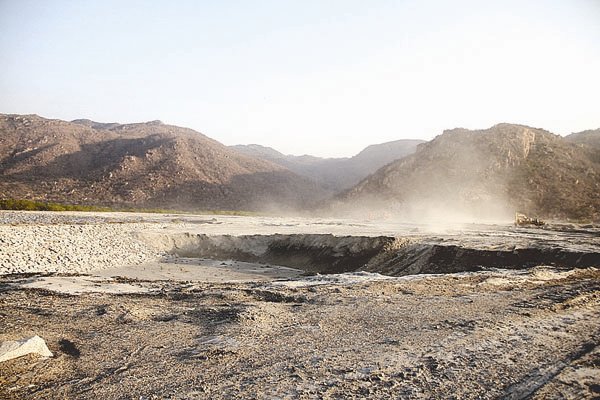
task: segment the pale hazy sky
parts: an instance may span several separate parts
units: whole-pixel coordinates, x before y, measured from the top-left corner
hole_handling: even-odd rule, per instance
[[[523,123],[561,134],[600,127],[600,0],[404,1],[325,0],[221,1],[160,1],[86,0],[57,1],[0,0],[0,113],[35,113],[45,117],[65,119],[86,118],[106,122],[134,122],[158,119],[197,130],[226,144],[257,143],[273,147],[285,153],[342,156],[353,155],[367,145],[404,138],[430,139],[449,127],[485,128],[500,122]]]

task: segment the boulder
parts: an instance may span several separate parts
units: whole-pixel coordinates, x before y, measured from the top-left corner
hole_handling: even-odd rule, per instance
[[[40,337],[36,335],[36,336],[15,341],[5,341],[0,344],[0,362],[2,362],[23,356],[32,353],[36,353],[43,357],[52,357],[53,353],[48,348],[44,340]]]

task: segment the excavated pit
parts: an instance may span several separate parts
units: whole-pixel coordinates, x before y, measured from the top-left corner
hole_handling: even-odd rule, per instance
[[[236,261],[276,265],[300,269],[307,272],[325,274],[364,271],[374,272],[392,276],[419,274],[437,274],[485,270],[490,268],[521,269],[544,265],[565,269],[596,267],[600,265],[600,253],[597,248],[573,248],[540,242],[528,242],[529,247],[517,246],[509,242],[505,246],[490,245],[484,241],[478,244],[458,245],[453,241],[446,242],[438,237],[350,236],[336,236],[329,234],[303,234],[243,235],[238,236],[183,233],[143,233],[140,238],[161,252],[178,257]]]

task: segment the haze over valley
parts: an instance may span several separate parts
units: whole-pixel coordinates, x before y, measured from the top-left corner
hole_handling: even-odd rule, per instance
[[[71,1],[1,0],[0,5],[0,395],[0,399],[168,399],[173,400],[266,399],[408,399],[600,399],[600,116],[597,98],[600,91],[600,4],[599,0],[409,1],[306,0],[302,1]]]
[[[447,219],[465,222],[499,219],[510,220],[515,210],[553,219],[597,220],[600,216],[600,193],[599,130],[591,130],[562,137],[541,129],[503,123],[485,130],[473,131],[458,128],[445,131],[432,141],[404,140],[372,145],[350,158],[320,158],[312,156],[286,156],[271,148],[258,145],[226,146],[196,131],[155,121],[135,124],[101,123],[83,119],[70,122],[43,118],[35,115],[1,115],[0,122],[2,160],[0,166],[3,176],[0,187],[4,198],[122,207],[163,208],[178,210],[223,210],[289,212],[325,215],[344,210],[356,216],[393,214],[397,220]]]

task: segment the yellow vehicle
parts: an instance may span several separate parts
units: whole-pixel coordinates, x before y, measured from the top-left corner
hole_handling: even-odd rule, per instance
[[[524,214],[516,212],[515,215],[515,223],[514,221],[515,226],[541,226],[545,225],[545,222],[537,218],[532,218],[528,217]]]

